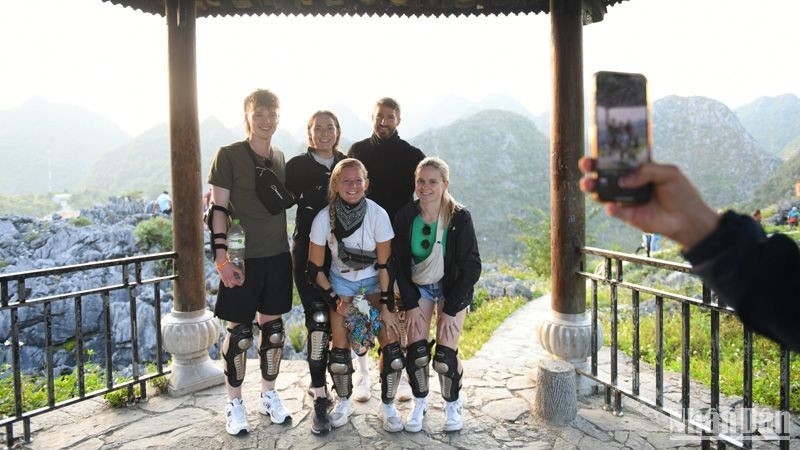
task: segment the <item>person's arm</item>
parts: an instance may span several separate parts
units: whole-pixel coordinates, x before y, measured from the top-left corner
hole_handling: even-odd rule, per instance
[[[240,268],[234,265],[229,263],[225,248],[215,248],[214,254],[215,265],[220,275],[220,279],[226,287],[231,288],[243,285],[244,275]],[[230,190],[216,186],[212,186],[211,199],[214,204],[227,209],[229,207],[230,195]],[[227,233],[228,227],[228,217],[224,212],[217,210],[212,210],[212,222],[214,233]],[[215,238],[212,237],[215,243],[227,245],[227,239],[219,237]]]
[[[800,303],[796,300],[800,287],[800,251],[792,240],[782,235],[775,235],[767,239],[752,218],[729,212],[720,217],[704,202],[697,191],[679,169],[673,166],[646,163],[631,175],[620,180],[623,187],[638,187],[649,183],[653,183],[653,194],[650,201],[642,205],[604,204],[606,212],[644,231],[662,234],[674,240],[683,247],[685,256],[693,265],[693,269],[718,295],[721,303],[731,306],[743,322],[754,330],[790,347],[796,351],[800,350],[800,335],[796,331],[795,319],[800,316]],[[588,176],[581,180],[581,189],[590,193],[594,188],[594,180]],[[593,168],[593,160],[582,158],[579,164],[583,171],[589,173]]]
[[[454,215],[453,220],[460,216],[455,228],[451,228],[448,233],[453,232],[455,236],[455,249],[447,248],[446,251],[454,251],[455,260],[454,264],[458,270],[458,275],[455,282],[450,288],[446,294],[443,310],[447,315],[455,317],[457,313],[467,307],[472,301],[471,293],[481,274],[481,261],[474,227],[470,213],[463,208]]]
[[[699,275],[719,297],[721,303],[733,308],[743,323],[758,333],[785,344],[795,351],[800,351],[800,335],[796,330],[796,320],[800,315],[800,304],[797,300],[800,284],[800,251],[794,241],[782,234],[776,234],[767,238],[761,228],[751,217],[737,214],[729,211],[723,215],[716,230],[709,236],[684,254],[693,267],[693,272]]]

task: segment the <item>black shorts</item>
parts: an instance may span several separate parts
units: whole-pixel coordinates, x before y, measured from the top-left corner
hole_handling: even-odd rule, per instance
[[[246,258],[245,263],[245,281],[242,286],[227,288],[220,282],[215,311],[215,315],[221,319],[236,323],[252,323],[257,311],[263,314],[272,315],[280,315],[288,312],[292,305],[292,262],[290,253],[286,252],[275,256],[258,258]]]

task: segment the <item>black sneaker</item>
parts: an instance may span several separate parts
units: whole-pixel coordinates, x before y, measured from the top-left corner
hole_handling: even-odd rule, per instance
[[[330,398],[325,397],[321,397],[314,400],[314,415],[312,421],[312,426],[311,430],[313,434],[323,434],[329,432],[331,429],[331,422],[328,410],[331,404]]]

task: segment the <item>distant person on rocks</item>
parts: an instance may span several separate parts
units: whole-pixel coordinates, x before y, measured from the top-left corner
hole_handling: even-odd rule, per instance
[[[369,187],[368,173],[358,160],[348,158],[339,162],[332,171],[329,186],[329,205],[317,214],[311,226],[308,265],[308,277],[323,293],[323,297],[328,305],[332,332],[332,348],[330,352],[328,367],[339,399],[331,413],[331,426],[335,429],[346,424],[354,410],[351,399],[353,369],[350,338],[346,320],[350,317],[354,297],[363,292],[373,307],[378,308],[381,326],[378,335],[380,350],[379,368],[381,381],[381,402],[378,413],[383,422],[383,428],[390,433],[403,430],[402,420],[393,402],[403,366],[403,357],[399,343],[401,326],[394,310],[394,299],[391,292],[388,262],[391,255],[391,240],[394,236],[388,215],[378,204],[366,198],[365,191]],[[330,250],[332,263],[327,275],[324,270],[326,247]]]
[[[297,206],[292,251],[295,284],[304,309],[307,332],[307,359],[311,380],[310,387],[314,395],[314,413],[311,431],[315,434],[325,433],[331,429],[329,410],[331,403],[328,393],[325,373],[328,363],[328,349],[331,338],[330,314],[328,306],[320,291],[305,276],[309,252],[309,237],[313,221],[319,211],[328,205],[328,189],[332,168],[346,156],[338,150],[341,133],[338,117],[330,111],[317,111],[310,118],[307,125],[308,151],[289,160],[286,166],[287,187],[297,199]],[[323,270],[327,273],[330,267],[330,251],[325,251]]]
[[[172,201],[167,191],[163,191],[156,199],[156,203],[158,207],[159,212],[164,215],[169,217],[172,212]]]
[[[798,222],[800,219],[800,212],[796,206],[793,206],[790,210],[787,215],[787,221],[790,227],[796,227],[798,226]]]
[[[220,279],[215,315],[225,321],[227,331],[222,348],[228,401],[225,406],[226,431],[232,435],[251,430],[241,396],[246,369],[247,351],[253,342],[253,320],[256,319],[260,331],[258,345],[261,373],[261,393],[258,404],[260,413],[269,416],[273,424],[285,423],[292,420],[275,388],[279,372],[285,337],[282,315],[291,309],[292,297],[292,264],[288,246],[286,212],[272,215],[260,201],[255,192],[256,167],[252,158],[273,170],[281,182],[285,182],[285,155],[270,143],[279,123],[280,102],[272,91],[258,89],[244,99],[244,114],[247,139],[221,148],[216,152],[207,181],[212,185],[210,212],[211,217],[212,249]],[[226,255],[227,243],[228,216],[239,221],[246,235],[244,271],[230,262]]]
[[[393,251],[397,264],[397,282],[406,310],[406,322],[408,341],[406,360],[406,369],[415,400],[414,407],[406,419],[405,431],[420,432],[427,407],[429,363],[433,359],[433,368],[439,374],[440,390],[445,402],[445,416],[444,431],[450,432],[462,429],[461,403],[459,399],[463,369],[458,357],[458,344],[468,307],[472,302],[474,287],[480,277],[481,263],[476,236],[470,213],[452,197],[448,190],[450,177],[448,165],[437,157],[428,157],[417,166],[415,187],[418,200],[409,204],[396,215],[394,221],[396,236],[393,242]],[[434,341],[428,340],[434,309],[436,313],[436,349],[433,355],[431,351]]]
[[[641,251],[644,250],[647,257],[650,257],[651,252],[652,236],[654,236],[650,233],[643,233],[641,243],[639,247],[635,250],[635,254],[637,254]]]
[[[373,133],[371,137],[352,144],[347,156],[360,160],[364,165],[370,176],[370,188],[366,196],[383,208],[392,220],[399,210],[413,200],[415,172],[418,163],[425,158],[425,154],[420,150],[399,137],[397,129],[401,122],[401,108],[397,101],[387,96],[376,101],[372,116]],[[354,390],[354,400],[365,402],[369,400],[371,393],[369,378],[369,356],[363,355],[358,358],[359,373]],[[403,376],[398,392],[398,400],[402,401],[411,400],[411,389]],[[398,302],[402,322],[404,318],[402,302]]]
[[[605,210],[608,214],[644,231],[661,233],[675,241],[683,248],[683,254],[693,266],[693,272],[697,274],[718,294],[720,303],[732,307],[743,323],[754,331],[786,345],[795,352],[800,351],[800,337],[796,323],[800,313],[798,294],[800,290],[800,251],[796,243],[785,235],[777,233],[767,237],[762,229],[750,216],[737,214],[731,211],[718,214],[706,204],[684,174],[675,166],[647,163],[630,175],[620,179],[620,186],[633,189],[652,182],[653,192],[650,202],[640,205],[605,203]],[[583,157],[578,165],[587,174],[581,181],[581,189],[588,193],[595,189],[595,181],[592,175],[594,160]]]

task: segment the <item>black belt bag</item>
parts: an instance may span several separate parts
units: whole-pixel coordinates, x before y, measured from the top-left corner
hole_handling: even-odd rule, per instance
[[[268,166],[271,166],[271,161],[267,159],[267,165],[260,165],[253,154],[252,150],[248,149],[247,153],[253,161],[255,166],[255,191],[257,196],[260,201],[271,214],[276,215],[294,205],[296,200],[293,194],[287,190],[283,183],[281,183],[274,171]]]

